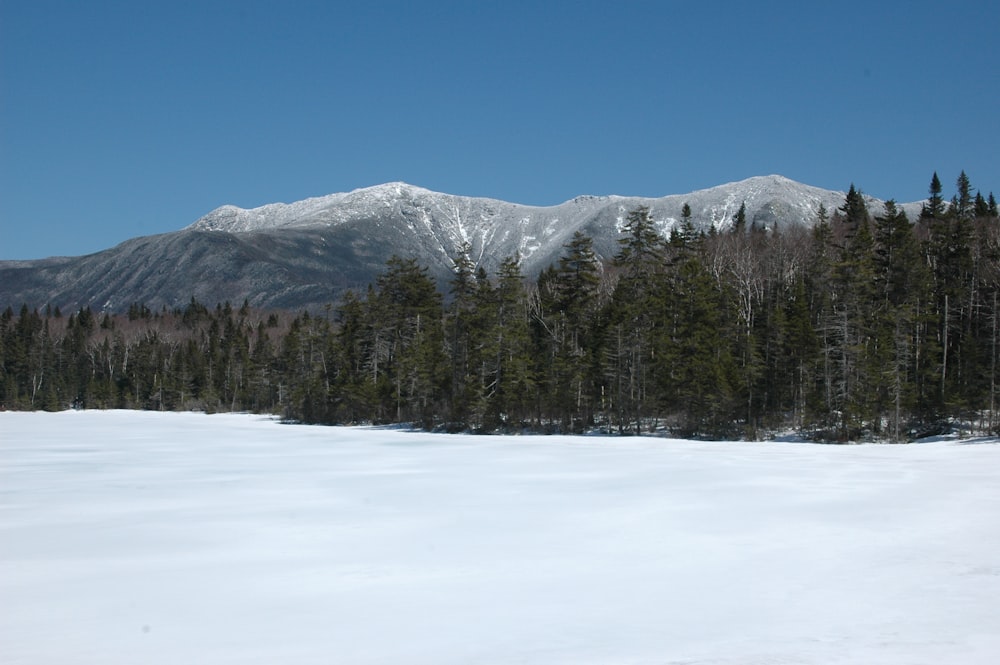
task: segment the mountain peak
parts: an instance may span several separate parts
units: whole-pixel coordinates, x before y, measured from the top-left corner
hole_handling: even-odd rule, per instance
[[[345,196],[369,194],[379,196],[401,196],[405,194],[411,195],[416,194],[435,194],[435,192],[401,181],[394,181],[386,183],[355,189],[343,195]]]

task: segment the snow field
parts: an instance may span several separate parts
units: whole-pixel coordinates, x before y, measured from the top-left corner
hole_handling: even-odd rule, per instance
[[[780,443],[689,442],[646,438],[449,436],[373,428],[331,428],[284,425],[259,416],[104,412],[0,413],[0,661],[7,663],[650,663],[1000,663],[1000,446],[995,442],[942,442],[903,446],[828,446]]]

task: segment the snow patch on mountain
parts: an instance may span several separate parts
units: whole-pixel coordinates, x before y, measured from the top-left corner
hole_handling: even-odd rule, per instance
[[[465,249],[475,265],[494,275],[505,258],[519,256],[522,272],[531,279],[557,261],[577,230],[590,236],[598,259],[609,262],[620,250],[619,241],[631,210],[647,205],[657,230],[666,237],[681,222],[684,203],[690,207],[692,226],[700,230],[729,228],[741,204],[746,206],[747,224],[774,231],[815,224],[821,205],[831,217],[844,202],[845,193],[807,186],[772,174],[692,192],[661,197],[580,196],[551,207],[528,206],[494,199],[456,196],[395,182],[288,203],[273,203],[250,209],[229,205],[219,207],[179,232],[132,239],[94,255],[27,262],[0,262],[0,303],[52,303],[66,309],[87,305],[115,310],[137,301],[152,306],[181,306],[193,296],[206,302],[249,300],[254,306],[311,307],[337,301],[345,290],[361,288],[371,282],[393,254],[419,262],[443,288],[452,277],[455,257]],[[913,220],[920,214],[921,202],[901,206]],[[882,213],[882,202],[868,198],[869,211],[874,215]]]
[[[747,222],[770,228],[785,224],[812,224],[823,205],[830,215],[844,202],[844,193],[805,185],[779,175],[757,177],[685,194],[670,195],[658,198],[584,195],[554,206],[542,207],[524,205],[485,198],[466,197],[435,192],[401,182],[395,182],[289,203],[275,203],[249,209],[226,205],[212,211],[189,226],[189,230],[241,233],[290,228],[331,227],[355,221],[391,217],[405,220],[408,227],[416,231],[416,223],[447,245],[457,247],[467,243],[482,249],[499,238],[510,240],[511,229],[531,230],[535,237],[552,238],[562,229],[577,228],[596,218],[613,216],[615,231],[621,232],[629,211],[640,205],[648,206],[658,229],[665,235],[680,222],[682,205],[689,204],[695,227],[723,229],[729,226],[741,205],[746,205]],[[871,212],[878,215],[882,209],[882,201],[867,197]],[[530,252],[531,244],[522,236],[517,243],[520,250]],[[912,215],[920,209],[918,203],[903,206]]]

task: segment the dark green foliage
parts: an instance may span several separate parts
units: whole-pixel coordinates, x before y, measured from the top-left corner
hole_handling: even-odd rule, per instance
[[[746,206],[744,201],[733,218],[732,231],[734,234],[741,235],[746,232]]]
[[[929,196],[927,201],[922,208],[921,219],[939,219],[943,217],[945,212],[945,206],[944,201],[941,195],[943,190],[937,172],[933,174],[929,189]]]
[[[837,211],[840,225],[846,243],[850,242],[861,226],[869,221],[869,215],[863,194],[852,183],[846,196],[844,204]]]
[[[154,312],[137,302],[121,315],[81,308],[64,317],[57,307],[7,309],[0,313],[0,409],[115,408],[265,412],[308,423],[408,423],[447,430],[580,432],[596,428],[624,433],[668,431],[696,437],[755,436],[790,426],[828,440],[871,437],[900,441],[959,421],[985,432],[997,432],[1000,358],[1000,234],[995,199],[975,193],[963,172],[948,206],[935,173],[929,197],[915,225],[892,200],[872,217],[854,185],[832,217],[822,208],[812,230],[746,229],[745,206],[734,216],[734,233],[696,233],[688,206],[666,242],[646,207],[629,212],[614,262],[601,263],[588,236],[575,233],[558,261],[532,281],[524,279],[518,257],[508,257],[494,276],[473,264],[467,247],[459,248],[447,300],[417,263],[394,256],[374,285],[318,312],[263,312],[222,302],[211,309],[193,299],[183,310]]]
[[[669,315],[662,306],[663,292],[666,287],[667,250],[664,240],[657,232],[648,208],[641,207],[629,213],[620,243],[620,250],[614,260],[619,276],[609,303],[605,341],[611,352],[605,356],[604,379],[609,388],[613,424],[619,432],[632,431],[639,434],[656,400],[654,387],[655,375],[654,331]]]
[[[671,312],[671,320],[658,328],[660,334],[655,343],[657,390],[661,397],[660,410],[671,419],[679,433],[690,436],[730,435],[731,393],[729,382],[734,370],[729,349],[724,338],[722,293],[699,257],[693,255],[686,258],[670,271],[670,288],[664,291],[664,310]]]
[[[540,361],[535,373],[537,383],[542,388],[541,403],[550,411],[558,415],[558,423],[561,431],[578,431],[593,423],[595,367],[594,345],[592,338],[594,320],[599,304],[599,289],[601,278],[601,266],[593,250],[591,238],[578,231],[566,246],[557,266],[544,273],[539,282],[539,301],[534,320],[535,344]]]

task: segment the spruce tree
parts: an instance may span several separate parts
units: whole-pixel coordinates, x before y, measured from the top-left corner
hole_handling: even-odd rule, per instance
[[[929,196],[927,202],[922,206],[921,219],[939,219],[943,217],[945,212],[945,206],[942,194],[942,186],[940,181],[936,172],[934,172],[929,187]]]
[[[689,436],[716,436],[731,433],[726,430],[731,394],[728,377],[732,374],[731,358],[723,337],[721,293],[699,256],[691,254],[671,270],[670,287],[663,291],[663,309],[669,312],[670,323],[657,327],[654,358],[659,395],[664,398],[658,406],[674,413],[679,432]]]
[[[852,183],[845,197],[845,203],[837,210],[840,214],[846,240],[848,243],[858,230],[860,225],[869,221],[869,216],[864,197],[860,190],[856,189],[854,184]]]
[[[494,372],[496,384],[495,394],[486,413],[498,426],[520,426],[526,422],[530,414],[530,397],[534,392],[534,378],[531,372],[531,350],[529,328],[529,309],[528,298],[518,256],[504,258],[498,272],[495,292],[496,314],[493,336],[495,341]]]
[[[697,235],[692,220],[692,211],[689,204],[685,202],[682,207],[680,228],[672,230],[671,239],[671,244],[679,244],[683,246],[687,246],[691,244]]]
[[[926,334],[921,312],[926,302],[930,282],[913,229],[905,213],[891,199],[885,203],[884,213],[875,218],[875,282],[878,300],[873,323],[877,348],[882,369],[879,379],[883,387],[883,407],[889,414],[889,436],[894,440],[901,440],[914,411],[919,390],[920,362],[921,355],[920,340]]]
[[[960,220],[968,222],[974,218],[975,212],[974,198],[972,194],[970,181],[963,169],[958,178],[956,184],[957,193],[953,201],[953,214]]]
[[[601,267],[593,250],[591,238],[578,230],[565,246],[557,266],[552,266],[541,274],[538,281],[538,309],[535,328],[539,354],[539,386],[542,392],[540,401],[545,411],[556,418],[562,431],[578,431],[591,421],[593,408],[591,368],[593,364],[591,337],[592,321],[597,310]]]
[[[746,230],[746,206],[744,200],[737,212],[733,217],[731,231],[733,234],[740,235],[744,234]]]
[[[466,243],[460,248],[459,253],[454,259],[454,273],[451,283],[451,303],[448,309],[447,336],[451,370],[449,391],[450,401],[449,420],[457,427],[468,423],[474,403],[479,399],[480,387],[476,379],[481,328],[477,324],[478,313],[477,282],[474,265],[469,256],[470,246]]]
[[[387,270],[376,281],[376,304],[387,349],[386,357],[389,394],[382,394],[391,401],[392,409],[383,412],[394,422],[418,421],[425,427],[431,427],[440,411],[445,389],[447,366],[443,353],[442,300],[426,268],[420,267],[415,260],[393,256],[387,263]]]
[[[629,213],[619,243],[621,248],[615,258],[615,265],[619,270],[619,279],[612,296],[608,345],[614,352],[612,361],[605,360],[605,367],[613,372],[610,382],[614,387],[620,430],[631,429],[639,434],[646,411],[652,401],[650,393],[653,388],[652,347],[652,334],[657,324],[657,315],[662,316],[657,307],[663,283],[662,272],[665,266],[664,241],[656,230],[648,207],[642,206]]]

